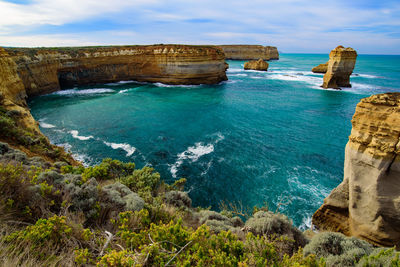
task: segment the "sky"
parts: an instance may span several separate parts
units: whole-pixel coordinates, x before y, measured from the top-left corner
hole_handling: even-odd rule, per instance
[[[400,0],[269,0],[229,0],[172,0],[168,1],[156,0],[0,0],[0,46],[22,46],[26,47],[53,46],[117,45],[170,43],[191,44],[256,44],[277,46],[280,52],[295,53],[327,53],[338,45],[353,47],[360,54],[400,54]]]

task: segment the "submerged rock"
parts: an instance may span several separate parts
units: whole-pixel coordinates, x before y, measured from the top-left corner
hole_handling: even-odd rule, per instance
[[[352,120],[352,130],[345,151],[344,179],[342,183],[336,188],[331,193],[324,201],[323,205],[313,214],[313,224],[322,230],[335,231],[361,238],[375,245],[399,247],[400,243],[400,119],[400,93],[386,93],[365,98],[358,104]]]
[[[340,89],[340,87],[351,87],[350,80],[350,75],[352,74],[356,61],[357,55],[356,51],[352,48],[345,48],[342,46],[338,46],[330,52],[327,70],[323,78],[323,88],[329,88]]]
[[[312,67],[312,72],[315,73],[326,73],[327,71],[328,66],[328,62],[324,63],[323,63],[313,68]]]
[[[269,64],[267,62],[260,58],[259,60],[253,60],[246,62],[245,61],[244,68],[246,70],[251,70],[266,71],[268,70]]]

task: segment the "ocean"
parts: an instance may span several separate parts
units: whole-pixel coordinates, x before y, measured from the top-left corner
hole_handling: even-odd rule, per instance
[[[400,92],[400,56],[359,55],[351,80],[353,87],[340,90],[326,90],[319,87],[322,83],[323,74],[312,74],[311,68],[328,60],[328,55],[316,54],[281,54],[279,61],[269,61],[269,72],[243,71],[244,61],[229,61],[228,80],[217,85],[175,86],[160,84],[139,83],[132,81],[77,87],[30,99],[29,104],[32,114],[40,123],[41,130],[55,144],[62,146],[87,165],[97,164],[105,157],[134,162],[138,168],[151,165],[160,173],[163,180],[171,182],[182,177],[187,178],[186,188],[195,205],[219,210],[222,203],[231,203],[238,207],[248,208],[267,205],[271,211],[285,213],[298,226],[303,229],[310,227],[312,215],[332,189],[343,180],[344,151],[351,129],[351,118],[360,99],[375,94],[387,92]]]

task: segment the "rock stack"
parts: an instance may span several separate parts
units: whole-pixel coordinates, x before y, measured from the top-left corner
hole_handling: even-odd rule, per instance
[[[246,70],[251,70],[266,71],[268,70],[269,64],[267,62],[260,58],[259,60],[253,60],[246,62],[245,61],[244,68]]]
[[[340,89],[340,87],[351,87],[350,80],[350,75],[352,74],[356,61],[357,55],[356,51],[352,48],[345,48],[342,46],[338,46],[330,52],[327,70],[323,78],[323,88],[331,88]]]

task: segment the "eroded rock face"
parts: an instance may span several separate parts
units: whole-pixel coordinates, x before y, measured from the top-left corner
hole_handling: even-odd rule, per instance
[[[315,73],[326,73],[327,71],[328,66],[328,62],[324,63],[323,63],[313,68],[312,67],[312,72]]]
[[[6,48],[6,50],[17,65],[17,71],[25,87],[28,97],[57,91],[63,86],[81,85],[85,84],[114,82],[124,80],[132,80],[144,82],[159,82],[167,84],[215,84],[227,80],[224,53],[214,46],[163,45],[151,45],[147,46],[123,46],[41,49]]]
[[[352,130],[345,151],[344,178],[342,183],[336,188],[331,193],[324,201],[324,203],[313,216],[313,223],[322,230],[337,231],[364,239],[376,245],[389,246],[400,246],[400,93],[389,93],[385,94],[375,95],[364,99],[358,104],[352,120]]]
[[[25,126],[33,129],[39,131],[38,125],[37,124],[31,115],[27,107],[26,100],[27,95],[25,89],[24,85],[17,72],[17,65],[10,56],[4,49],[0,47],[0,104],[4,106],[6,109],[18,111],[21,114],[20,119],[21,123]]]
[[[263,71],[267,71],[268,69],[269,64],[265,61],[262,59],[258,59],[260,60],[253,60],[246,62],[245,61],[244,68],[246,70],[254,70]]]
[[[350,76],[352,73],[356,62],[357,54],[355,50],[351,48],[345,48],[342,46],[338,46],[330,52],[327,70],[323,78],[323,88],[331,88],[340,89],[340,87],[351,87],[350,80]]]
[[[252,45],[221,45],[217,47],[219,47],[224,51],[226,59],[237,60],[256,60],[260,58],[264,60],[279,60],[279,54],[277,48],[272,46]]]

